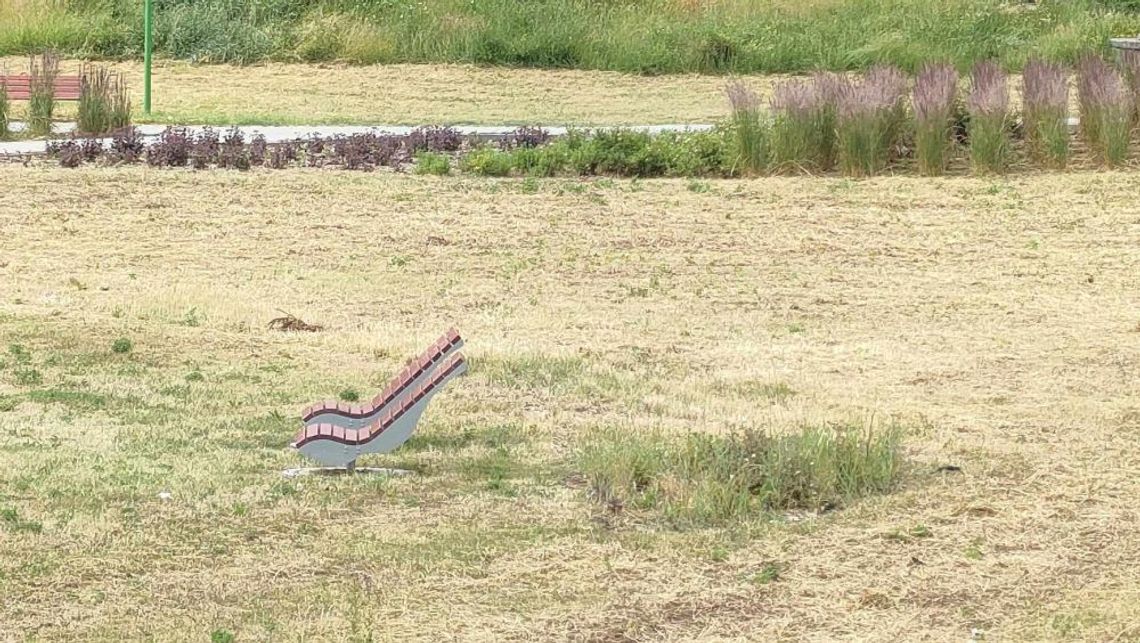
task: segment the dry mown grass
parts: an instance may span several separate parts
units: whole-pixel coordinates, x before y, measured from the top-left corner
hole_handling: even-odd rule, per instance
[[[1137,174],[1040,175],[999,183],[973,179],[782,179],[712,182],[708,191],[675,181],[497,181],[309,172],[249,173],[9,167],[0,199],[0,360],[0,637],[201,639],[220,629],[244,639],[470,639],[966,638],[974,628],[1000,638],[1137,638],[1137,435],[1140,425],[1140,218],[1134,207]],[[612,514],[590,502],[568,459],[583,432],[607,426],[717,432],[875,415],[900,419],[912,470],[902,490],[828,514],[676,532],[631,510]],[[301,404],[347,389],[371,393],[412,353],[452,322],[467,335],[473,371],[434,402],[414,444],[377,462],[415,467],[423,474],[409,479],[281,479],[278,471],[299,461],[287,448]],[[282,333],[265,327],[282,309],[325,327],[320,333]],[[110,350],[120,336],[134,342],[127,354]],[[931,474],[943,463],[962,466],[961,474]]]
[[[620,125],[714,123],[729,116],[724,77],[695,75],[641,76],[613,72],[487,68],[467,65],[376,65],[364,66],[285,64],[276,63],[252,66],[202,65],[160,60],[154,70],[154,122],[177,124],[283,124],[310,125],[331,124]],[[142,65],[136,62],[102,63],[126,77],[137,120],[149,120],[142,117]],[[743,76],[743,80],[766,97],[782,76]],[[17,57],[0,57],[0,72],[24,73],[28,60]],[[56,117],[74,119],[74,103],[59,103]],[[82,61],[63,61],[61,73],[76,73]],[[1020,77],[1011,78],[1014,104],[1019,105]],[[1071,114],[1077,114],[1075,89],[1070,94]],[[14,118],[22,118],[23,103],[16,103]]]
[[[646,77],[610,72],[563,70],[518,70],[457,65],[375,65],[369,66],[270,64],[245,67],[163,61],[156,64],[153,77],[154,121],[181,124],[487,124],[604,125],[711,122],[728,114],[722,91],[724,78],[693,75]],[[107,65],[127,78],[138,119],[142,117],[142,65],[132,61]],[[28,62],[21,57],[0,58],[0,71],[23,72]],[[61,66],[63,73],[75,73],[81,62],[65,61]],[[771,80],[757,78],[756,82],[766,87]],[[64,117],[73,108],[64,103]]]

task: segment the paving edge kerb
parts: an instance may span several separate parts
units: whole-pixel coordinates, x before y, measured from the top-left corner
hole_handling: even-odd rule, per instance
[[[342,136],[365,133],[405,135],[415,130],[417,126],[373,125],[355,126],[237,126],[247,140],[258,133],[264,136],[267,143],[279,143],[308,137],[314,135],[323,137]],[[565,135],[570,129],[591,131],[609,129],[625,129],[650,133],[707,131],[715,126],[711,124],[659,124],[655,125],[610,126],[539,126],[553,136]],[[75,129],[75,123],[55,123],[55,137],[50,140],[0,142],[0,155],[44,155],[48,142],[67,140]],[[491,139],[507,136],[520,126],[460,126],[450,126],[464,136]],[[145,139],[155,140],[169,125],[147,125],[134,126]],[[199,125],[182,126],[195,135],[207,127]],[[23,131],[24,123],[15,122],[11,124],[12,131]],[[228,132],[233,128],[225,126],[208,126],[219,132]],[[100,138],[104,145],[110,142],[111,138]]]

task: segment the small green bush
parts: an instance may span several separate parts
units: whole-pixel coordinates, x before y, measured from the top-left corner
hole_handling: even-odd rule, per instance
[[[631,177],[655,177],[664,175],[669,166],[661,148],[653,145],[653,136],[647,133],[620,128],[598,130],[574,156],[572,163],[580,174],[609,174]]]
[[[739,139],[733,138],[738,135],[729,127],[716,127],[710,131],[687,133],[665,134],[657,136],[654,142],[659,148],[658,154],[666,158],[666,174],[670,176],[686,177],[701,176],[725,176],[733,173],[735,162],[734,148],[739,152]],[[758,150],[755,156],[750,156],[758,171],[762,170],[765,157],[761,133],[760,144],[749,149]]]
[[[863,496],[887,492],[898,483],[903,463],[899,447],[900,431],[894,427],[874,431],[847,426],[822,426],[784,435],[749,430],[730,435],[690,434],[676,437],[660,432],[602,429],[588,436],[576,459],[597,500],[609,503],[617,502],[638,510],[657,511],[678,524],[705,526],[773,511],[796,509],[818,510],[839,506]]]
[[[496,177],[508,176],[513,168],[513,158],[511,153],[495,149],[491,147],[480,147],[466,154],[460,161],[460,170],[483,176]]]
[[[569,163],[569,152],[563,138],[547,145],[539,147],[522,147],[513,151],[511,162],[513,167],[529,176],[538,177],[552,177],[565,170]]]
[[[415,174],[422,174],[442,176],[449,174],[450,170],[450,160],[448,156],[444,154],[431,152],[421,152],[416,155],[416,163],[414,167]]]
[[[119,354],[125,354],[130,352],[133,348],[133,342],[128,338],[123,337],[115,340],[112,345],[112,352]]]

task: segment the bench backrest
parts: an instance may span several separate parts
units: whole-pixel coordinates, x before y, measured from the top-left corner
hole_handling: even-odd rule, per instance
[[[32,80],[29,75],[12,75],[10,76],[0,76],[0,85],[4,85],[9,100],[29,100],[31,96]],[[59,75],[55,80],[54,87],[54,99],[59,100],[78,100],[80,96],[82,81],[79,75],[69,76]]]

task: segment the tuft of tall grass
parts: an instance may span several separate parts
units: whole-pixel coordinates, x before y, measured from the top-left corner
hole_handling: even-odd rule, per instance
[[[1009,98],[1007,76],[995,61],[982,61],[974,66],[971,76],[971,87],[967,102],[969,117],[969,128],[968,133],[972,165],[976,172],[989,173],[1003,173],[1007,170],[1010,154],[1010,144],[1008,128],[1008,112]]]
[[[908,77],[901,69],[893,65],[877,64],[868,69],[864,77],[864,83],[876,88],[875,93],[880,94],[889,105],[884,115],[887,120],[886,127],[886,141],[889,151],[894,150],[899,143],[904,131],[906,122],[906,101]]]
[[[55,83],[58,76],[59,57],[54,51],[47,51],[37,56],[31,56],[29,62],[30,88],[30,95],[27,108],[28,132],[34,136],[49,136],[52,132],[52,121],[55,105]]]
[[[1023,70],[1023,121],[1029,156],[1037,162],[1049,167],[1060,169],[1066,166],[1069,154],[1068,103],[1068,79],[1064,66],[1035,58],[1029,60]]]
[[[797,79],[782,82],[775,87],[771,101],[773,117],[771,140],[771,164],[775,171],[801,170],[828,171],[835,167],[837,152],[837,117],[839,100],[850,91],[850,83],[840,75],[819,72],[809,80]]]
[[[10,137],[9,120],[10,103],[8,97],[6,85],[0,82],[0,141],[6,140]],[[0,75],[4,75],[3,70],[0,70]]]
[[[840,506],[867,495],[890,492],[901,476],[903,461],[899,448],[900,432],[896,427],[876,428],[845,426],[810,426],[794,433],[779,435],[750,429],[729,435],[690,434],[676,437],[659,432],[601,429],[589,434],[577,455],[577,465],[588,480],[594,499],[611,504],[620,504],[632,510],[656,512],[679,526],[709,526],[781,510],[800,509],[819,510]]]
[[[1100,57],[1091,55],[1083,57],[1078,66],[1078,95],[1081,115],[1080,120],[1082,135],[1090,148],[1107,167],[1114,167],[1123,163],[1127,158],[1131,132],[1131,102],[1126,94],[1120,74]]]
[[[735,158],[733,164],[739,171],[750,174],[762,173],[768,165],[769,149],[769,126],[760,106],[760,100],[757,94],[741,81],[737,80],[728,84],[725,90],[731,106]]]
[[[900,83],[898,74],[880,72],[868,75],[840,96],[837,114],[837,141],[839,166],[843,173],[850,176],[871,176],[884,169],[890,158],[890,152],[901,128],[900,115],[904,113],[900,106],[905,88],[905,79]]]
[[[913,92],[913,107],[915,119],[915,147],[919,171],[924,175],[935,176],[943,173],[951,157],[954,144],[952,130],[957,101],[958,74],[954,67],[945,63],[925,65],[917,75]]]
[[[778,172],[813,168],[818,149],[821,129],[816,121],[820,100],[814,84],[802,79],[793,79],[776,84],[770,102],[770,109],[773,116],[770,153],[772,169]]]
[[[1132,103],[1131,107],[1133,123],[1140,124],[1140,51],[1132,49],[1120,50],[1120,65],[1122,69],[1124,78],[1127,84]]]
[[[120,74],[114,74],[102,67],[83,68],[81,75],[81,88],[77,114],[77,126],[80,132],[88,134],[103,134],[130,124],[130,103],[125,84]]]

